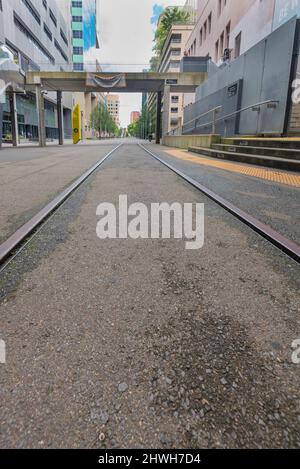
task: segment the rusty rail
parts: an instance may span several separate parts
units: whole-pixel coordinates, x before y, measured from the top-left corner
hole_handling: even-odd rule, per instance
[[[111,151],[77,179],[77,180],[68,187],[49,203],[32,218],[21,227],[5,241],[0,246],[0,266],[2,266],[11,255],[45,220],[67,200],[74,191],[106,161],[116,150],[120,148],[123,144],[121,143]]]
[[[299,263],[300,259],[300,246],[282,235],[270,227],[249,214],[240,209],[228,201],[204,186],[196,181],[165,161],[143,146],[144,145],[139,144],[140,147],[154,158],[200,191],[223,208],[270,242],[275,246]]]

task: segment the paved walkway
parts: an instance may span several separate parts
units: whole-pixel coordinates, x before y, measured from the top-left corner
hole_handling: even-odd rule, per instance
[[[223,197],[241,209],[257,218],[285,236],[300,244],[300,232],[299,213],[300,191],[298,186],[299,178],[297,174],[286,171],[279,171],[245,164],[222,161],[193,154],[186,151],[156,145],[152,145],[152,149],[165,160],[219,195]]]
[[[169,154],[181,160],[191,162],[198,165],[211,166],[209,167],[219,168],[224,170],[262,179],[273,182],[299,188],[300,186],[300,175],[291,172],[269,169],[257,166],[245,164],[234,163],[227,161],[221,161],[217,159],[204,157],[206,156],[197,155],[196,157],[194,153],[183,150],[179,150],[171,148],[167,148],[165,151]]]
[[[70,199],[48,223],[29,246],[12,264],[0,281],[1,338],[7,345],[7,365],[0,365],[0,404],[1,408],[0,447],[6,447],[162,448],[237,447],[300,447],[300,395],[299,366],[291,363],[291,344],[299,335],[299,270],[294,262],[137,147],[126,145],[104,164],[100,171]],[[205,247],[198,251],[186,251],[184,240],[99,240],[96,235],[96,208],[101,201],[117,203],[119,194],[128,194],[129,202],[196,202],[205,202]]]
[[[9,149],[0,151],[0,242],[4,240],[18,228],[34,215],[66,187],[77,178],[86,170],[92,166],[120,142],[118,139],[113,142],[103,141],[102,143],[87,145],[61,147]]]

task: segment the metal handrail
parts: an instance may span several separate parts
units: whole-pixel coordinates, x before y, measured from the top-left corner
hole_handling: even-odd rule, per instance
[[[276,100],[272,99],[268,100],[257,103],[246,107],[239,110],[226,115],[207,123],[197,126],[197,128],[202,127],[204,127],[212,125],[214,130],[217,122],[224,121],[234,116],[250,109],[257,110],[254,108],[260,108],[261,106],[273,103],[274,104],[278,104],[280,100]],[[195,121],[201,117],[203,117],[203,115],[202,115],[194,119],[193,119],[193,120],[183,124],[183,128],[190,123],[190,122]],[[210,111],[211,112],[212,112],[216,110],[216,108]],[[215,133],[215,131],[212,132]]]
[[[224,108],[222,107],[224,106],[218,106],[200,115],[184,124],[184,125],[188,125],[188,124],[197,120],[213,112],[216,112]]]
[[[204,113],[193,119],[182,125],[182,127],[177,127],[177,128],[172,130],[167,133],[167,136],[172,135],[170,134],[174,135],[174,132],[181,128],[181,129],[186,125],[187,125],[192,122],[196,121],[201,118],[204,117],[209,114],[213,112],[214,114],[214,115],[220,110],[224,107],[221,106],[218,106]]]
[[[168,132],[167,132],[166,136],[179,136],[175,134],[175,132],[181,129],[182,131],[183,126],[181,127],[176,127],[176,128],[171,130]],[[183,133],[179,134],[179,135],[183,135],[181,134]]]

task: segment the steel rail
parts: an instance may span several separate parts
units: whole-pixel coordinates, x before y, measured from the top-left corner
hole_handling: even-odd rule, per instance
[[[233,204],[199,183],[195,180],[165,161],[143,146],[140,143],[139,146],[151,156],[165,166],[189,183],[238,219],[271,243],[297,262],[300,263],[300,245],[290,240],[256,218],[240,209]]]
[[[0,266],[2,266],[5,262],[20,245],[25,242],[28,237],[60,206],[69,198],[74,191],[78,188],[117,150],[124,144],[122,143],[113,149],[103,158],[84,173],[74,182],[56,197],[14,233],[5,241],[0,246]]]

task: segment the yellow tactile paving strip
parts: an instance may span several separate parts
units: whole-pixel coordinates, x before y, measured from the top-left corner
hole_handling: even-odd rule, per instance
[[[204,165],[221,169],[237,173],[270,181],[295,187],[300,187],[300,176],[286,172],[261,168],[254,166],[244,165],[236,163],[232,163],[227,161],[213,160],[200,155],[196,156],[185,150],[181,150],[169,148],[163,151],[179,159],[192,162],[196,164]]]
[[[259,137],[252,137],[254,136],[246,137],[244,135],[244,137],[237,138],[239,137],[227,138],[229,139],[225,138],[224,140],[248,140],[254,140],[267,142],[274,141],[293,142],[298,142],[300,141],[300,137],[275,137],[271,138]]]

